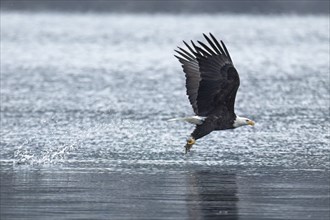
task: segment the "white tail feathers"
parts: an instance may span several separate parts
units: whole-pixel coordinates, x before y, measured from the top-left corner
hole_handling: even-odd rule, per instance
[[[189,123],[197,125],[201,125],[206,118],[207,117],[197,116],[192,116],[188,117],[178,118],[169,119],[168,122],[177,121],[185,121]]]

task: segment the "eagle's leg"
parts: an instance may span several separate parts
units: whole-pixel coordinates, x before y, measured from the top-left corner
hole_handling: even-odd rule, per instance
[[[186,155],[189,151],[190,152],[191,147],[192,149],[193,144],[195,144],[196,140],[192,137],[190,137],[187,141],[186,145],[185,146],[185,153]]]
[[[205,120],[201,125],[196,125],[196,127],[195,129],[188,139],[186,145],[185,144],[186,154],[187,154],[195,143],[197,139],[199,139],[203,137],[211,132],[215,129],[216,121],[217,118],[214,116],[208,116]]]

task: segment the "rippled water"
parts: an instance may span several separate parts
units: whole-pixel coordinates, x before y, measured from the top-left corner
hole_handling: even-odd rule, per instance
[[[57,218],[114,218],[203,219],[225,217],[229,219],[276,219],[327,219],[329,215],[329,163],[329,22],[327,16],[178,15],[61,14],[1,12],[1,215],[6,219],[24,217],[34,219]],[[190,124],[168,123],[166,119],[193,114],[185,95],[184,75],[172,52],[176,45],[182,46],[181,40],[202,40],[202,34],[210,32],[224,40],[242,79],[236,102],[236,112],[257,121],[255,128],[245,127],[230,131],[215,132],[198,141],[189,155],[184,155],[185,138],[194,130]]]

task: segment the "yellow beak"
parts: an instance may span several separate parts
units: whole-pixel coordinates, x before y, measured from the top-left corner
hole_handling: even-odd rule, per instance
[[[253,126],[255,125],[255,122],[251,120],[250,119],[247,123],[248,125]]]

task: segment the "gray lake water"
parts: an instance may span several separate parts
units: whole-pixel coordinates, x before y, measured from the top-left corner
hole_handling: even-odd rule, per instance
[[[30,13],[1,12],[1,172],[1,206],[0,219],[290,219],[329,219],[330,148],[329,143],[329,21],[327,16],[301,16],[287,15],[273,16],[239,15],[181,15]],[[236,112],[257,121],[255,128],[244,127],[229,131],[214,132],[199,141],[189,155],[184,155],[185,140],[193,130],[193,126],[181,123],[168,123],[166,119],[193,114],[185,93],[184,75],[178,62],[173,56],[173,48],[184,45],[181,40],[202,40],[202,33],[209,32],[225,41],[241,78],[241,84],[236,101]]]

